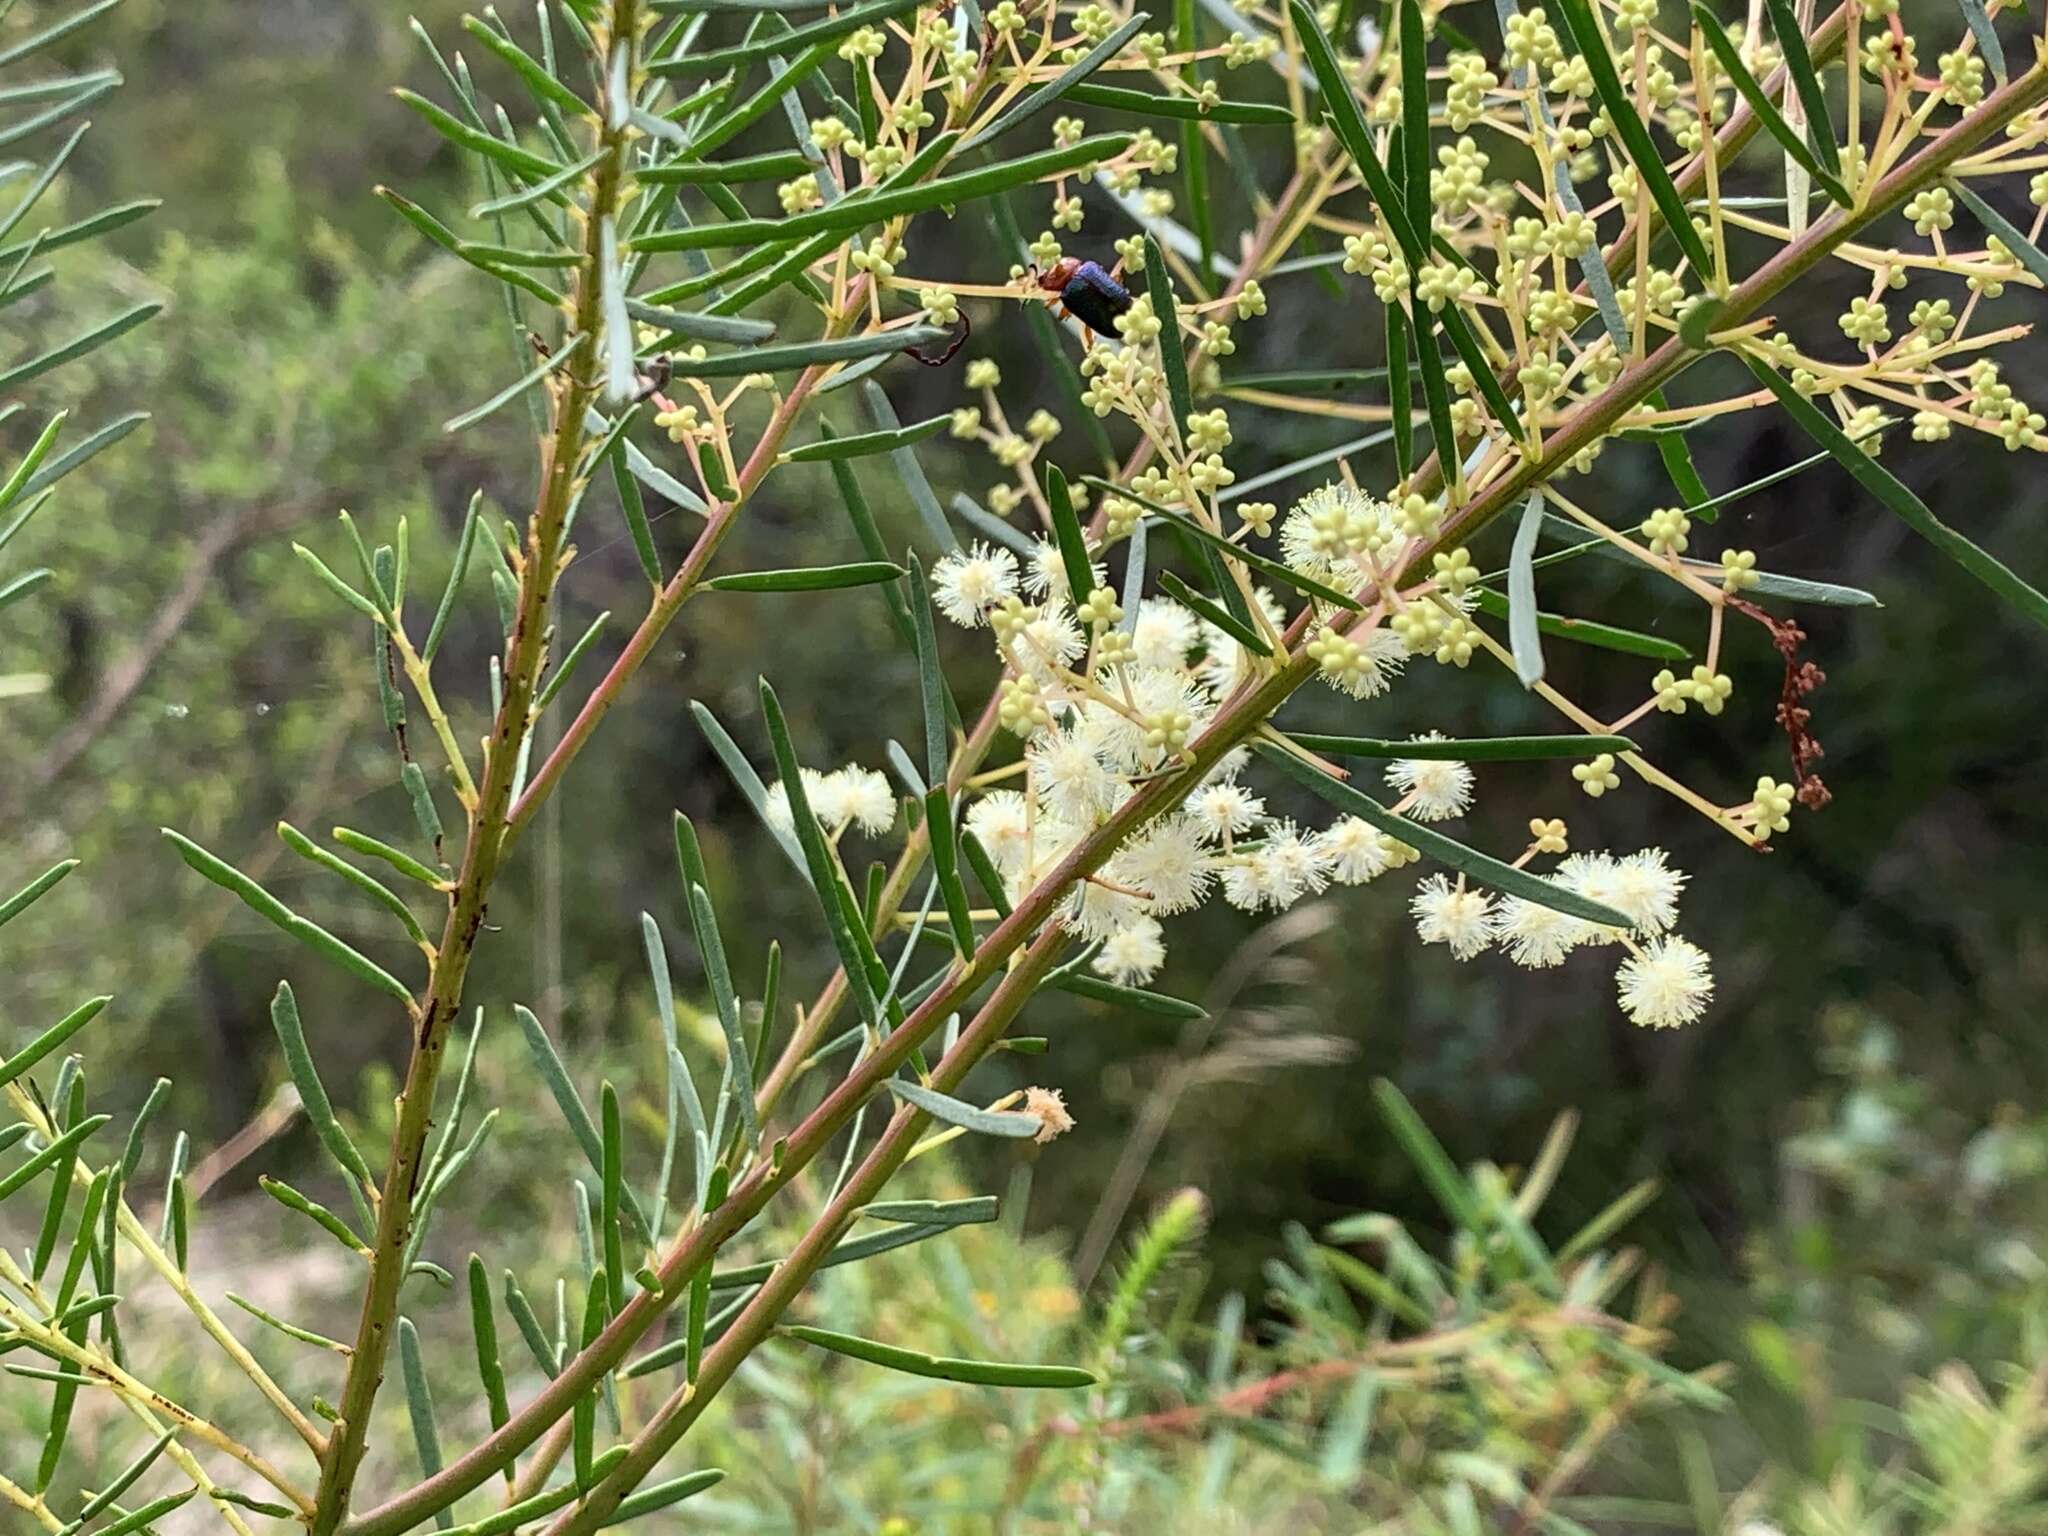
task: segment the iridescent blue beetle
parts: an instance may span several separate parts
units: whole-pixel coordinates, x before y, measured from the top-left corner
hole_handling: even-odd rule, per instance
[[[1128,311],[1133,303],[1132,295],[1111,273],[1092,260],[1064,257],[1036,276],[1039,287],[1058,296],[1065,309],[1096,334],[1114,335],[1116,319]]]

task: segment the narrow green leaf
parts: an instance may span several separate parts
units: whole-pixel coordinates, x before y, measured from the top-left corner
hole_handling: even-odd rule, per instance
[[[1228,123],[1261,126],[1287,126],[1294,120],[1286,107],[1278,104],[1222,100],[1207,108],[1190,96],[1162,95],[1120,87],[1081,83],[1068,88],[1064,96],[1070,105],[1095,107],[1183,121]]]
[[[161,302],[151,301],[136,305],[110,320],[90,329],[71,341],[0,373],[0,390],[12,389],[50,370],[88,354],[133,329],[159,312],[163,306]]]
[[[422,946],[430,944],[424,928],[399,896],[367,873],[356,868],[329,851],[320,847],[287,823],[280,822],[277,829],[281,840],[296,853],[307,860],[340,876],[396,916],[411,938]]]
[[[1383,383],[1392,384],[1392,366],[1367,368],[1311,369],[1234,373],[1221,378],[1218,387],[1224,391],[1243,390],[1292,395],[1348,395]],[[1398,308],[1389,308],[1384,312],[1390,316],[1400,315]],[[1389,357],[1396,355],[1390,345]]]
[[[940,506],[913,448],[902,446],[890,451],[891,464],[931,538],[941,550],[952,551],[959,547],[957,539]],[[862,384],[862,399],[871,417],[886,431],[898,430],[900,424],[886,394],[873,382]]]
[[[51,450],[67,419],[69,412],[59,411],[52,416],[42,429],[35,441],[0,487],[0,510],[14,504],[31,477]]]
[[[1920,536],[2036,624],[2048,627],[2048,597],[1977,545],[1935,517],[1922,500],[1862,450],[1819,408],[1799,394],[1779,372],[1758,360],[1745,357],[1752,371],[1773,393],[1796,422],[1843,466],[1853,477]]]
[[[1166,378],[1176,433],[1185,430],[1193,405],[1170,274],[1157,240],[1149,234],[1145,238],[1145,276],[1147,292],[1162,328],[1158,342],[1161,365]]]
[[[74,1528],[82,1528],[110,1506],[148,1470],[178,1432],[176,1425],[162,1431],[150,1446],[88,1500],[71,1523]]]
[[[799,874],[809,881],[810,874],[806,859],[793,834],[781,828],[769,814],[767,789],[747,758],[716,718],[702,703],[694,700],[689,703],[693,719],[757,817],[769,831]]]
[[[0,902],[0,927],[20,914],[58,884],[82,863],[77,857],[60,861],[21,889]]]
[[[880,353],[898,352],[907,346],[924,346],[946,338],[947,333],[934,327],[920,326],[903,330],[789,344],[700,359],[677,357],[671,360],[675,375],[702,378],[736,377],[756,373],[786,372],[821,364],[846,361]]]
[[[864,551],[872,564],[888,563],[888,553],[859,485],[852,464],[835,459],[831,464],[835,484]],[[909,612],[901,591],[893,584],[883,585],[882,594],[891,614],[892,621],[906,644],[915,644]],[[820,418],[820,433],[829,439],[834,430],[829,422]]]
[[[650,74],[678,78],[703,77],[740,69],[766,58],[784,56],[826,41],[837,41],[856,29],[911,9],[919,0],[870,0],[864,4],[852,5],[830,16],[754,41],[698,53],[685,51],[646,60],[644,67]]]
[[[21,490],[21,498],[30,497],[47,488],[72,470],[122,439],[150,418],[149,413],[137,411],[116,419],[38,470]]]
[[[1742,60],[1734,43],[1712,11],[1698,0],[1692,0],[1695,23],[1721,66],[1751,109],[1757,121],[1795,163],[1802,167],[1839,207],[1852,207],[1853,199],[1839,177],[1839,159],[1822,97],[1818,104],[1822,115],[1813,120],[1815,143],[1823,147],[1818,158],[1802,132],[1788,123]],[[1792,46],[1804,61],[1804,48],[1794,27]],[[1790,7],[1773,0],[1774,18],[1781,9],[1789,17]],[[1809,116],[1817,104],[1804,100]],[[1805,61],[1807,77],[1811,78],[1811,61]]]
[[[40,1283],[55,1252],[68,1205],[76,1163],[75,1152],[61,1160],[54,1168],[50,1191],[30,1263],[31,1277]],[[94,1178],[91,1202],[81,1215],[78,1240],[74,1247],[70,1274],[59,1291],[52,1311],[62,1311],[70,1299],[69,1294],[77,1279],[77,1267],[89,1246],[87,1235],[92,1229],[99,1199],[104,1197],[104,1172]],[[78,1123],[85,1114],[85,1082],[83,1072],[74,1072],[67,1083],[61,1074],[53,1098],[63,1109],[57,1124],[62,1127]]]
[[[0,1178],[0,1200],[4,1200],[18,1191],[48,1168],[74,1154],[77,1147],[111,1119],[106,1114],[96,1114],[68,1128],[11,1173]]]
[[[1304,748],[1321,754],[1375,759],[1446,760],[1470,762],[1523,761],[1588,758],[1602,752],[1617,753],[1638,750],[1629,737],[1617,735],[1545,735],[1452,739],[1425,739],[1405,740],[1289,732],[1289,738]]]
[[[804,793],[800,770],[779,701],[765,678],[759,683],[764,715],[780,777],[809,875],[861,1018],[879,1027],[881,1019],[871,975],[878,966],[866,928],[849,921],[846,903],[842,901],[843,879]]]
[[[1165,519],[1172,528],[1205,544],[1230,559],[1234,559],[1271,580],[1324,602],[1355,612],[1363,610],[1357,600],[1338,589],[1304,576],[1280,562],[1205,528],[1193,519],[1098,477],[1083,476],[1084,482],[1107,493],[1119,495],[1136,502]]]
[[[2035,278],[2048,285],[2048,256],[2017,226],[2008,220],[1959,178],[1949,177],[1943,183],[1970,211],[1991,235],[1995,236]],[[1965,0],[1965,4],[1977,4],[1981,14],[1981,0]]]
[[[607,151],[601,149],[594,151],[572,164],[564,166],[556,173],[541,180],[475,204],[469,211],[473,219],[492,218],[529,208],[543,201],[557,200],[565,188],[590,172]],[[647,172],[642,171],[639,175],[643,180]]]
[[[1841,166],[1826,97],[1812,62],[1798,17],[1790,0],[1767,0],[1775,33],[1790,77],[1801,100],[1809,128],[1826,169],[1839,178]]]
[[[407,89],[398,88],[392,93],[422,117],[442,136],[459,147],[491,160],[529,181],[558,176],[564,168],[552,161],[462,122],[431,101]]]
[[[295,939],[385,993],[409,1004],[412,998],[411,990],[389,973],[321,927],[297,915],[252,880],[189,839],[165,827],[162,834],[171,840],[186,863],[211,881],[238,896],[246,905]]]
[[[626,307],[633,318],[662,329],[668,336],[696,340],[749,344],[767,340],[775,334],[776,326],[772,321],[719,316],[678,310],[650,304],[628,297]]]
[[[1270,744],[1260,743],[1253,749],[1270,764],[1345,813],[1356,816],[1483,885],[1583,920],[1628,931],[1635,926],[1624,914],[1459,843],[1426,826],[1389,811],[1380,802],[1297,757]]]
[[[947,706],[948,696],[938,648],[934,619],[922,564],[914,553],[909,556],[910,592],[908,601],[919,670],[920,690],[926,746],[926,783],[942,793],[947,780],[950,749]]]
[[[887,1083],[888,1088],[916,1108],[947,1124],[980,1134],[1013,1139],[1030,1139],[1042,1131],[1044,1123],[1035,1116],[1019,1112],[986,1110],[921,1085],[892,1078]]]
[[[942,415],[903,428],[841,437],[824,437],[820,441],[789,450],[782,455],[783,462],[792,463],[814,462],[890,452],[930,438],[949,424],[950,416]]]
[[[993,861],[982,844],[971,830],[962,827],[959,834],[960,849],[989,902],[1003,919],[1009,916],[1011,909],[1003,881]]]
[[[99,1015],[111,1000],[111,995],[105,995],[89,1000],[43,1032],[17,1052],[0,1062],[0,1086],[10,1083],[58,1050],[75,1034]]]
[[[908,1374],[986,1386],[1048,1388],[1076,1388],[1094,1385],[1097,1379],[1094,1373],[1075,1367],[984,1362],[936,1356],[838,1332],[788,1323],[777,1332],[837,1353]]]
[[[1093,571],[1084,533],[1074,509],[1065,476],[1058,466],[1048,461],[1043,468],[1043,483],[1057,545],[1068,580],[1071,601],[1078,607],[1091,598],[1095,585]]]
[[[573,674],[580,662],[601,633],[611,614],[607,610],[598,614],[565,654],[560,663],[551,673],[536,698],[535,713],[545,709]]]
[[[1958,0],[1959,7],[1982,55],[1988,64],[1999,86],[2003,87],[2008,83],[2009,75],[2005,54],[1983,0]]]
[[[346,603],[381,624],[383,616],[376,604],[347,583],[313,552],[304,545],[293,542],[292,549],[314,572],[326,586]]]
[[[1586,0],[1556,0],[1577,52],[1586,62],[1600,105],[1605,109],[1626,152],[1658,208],[1667,227],[1696,274],[1709,274],[1714,270],[1708,252],[1695,228],[1645,124],[1636,112],[1618,76],[1601,27]]]
[[[601,1084],[600,1111],[602,1134],[600,1173],[600,1229],[608,1294],[607,1309],[614,1314],[623,1309],[626,1299],[626,1279],[623,1262],[623,1247],[620,1222],[623,1181],[623,1132],[616,1090],[608,1080]]]
[[[489,416],[534,386],[560,366],[579,349],[587,338],[580,332],[568,339],[549,356],[536,365],[532,370],[479,405],[444,422],[442,431],[452,434],[464,430]]]
[[[857,197],[848,196],[818,209],[779,219],[751,219],[654,231],[635,240],[634,249],[647,252],[687,251],[799,240],[822,234],[844,234],[897,217],[970,200],[1072,172],[1108,159],[1130,145],[1132,134],[1106,134],[992,165]]]
[[[645,506],[627,456],[621,453],[612,456],[610,465],[614,486],[642,572],[652,587],[659,588],[664,584],[664,575],[653,540]]]
[[[318,1138],[346,1177],[374,1188],[374,1179],[365,1160],[337,1118],[308,1048],[292,987],[281,980],[270,1005],[272,1021],[282,1049],[288,1071],[303,1108]]]
[[[969,904],[959,872],[956,836],[949,799],[943,787],[934,787],[926,794],[925,805],[935,874],[944,899],[955,946],[962,961],[972,959],[977,943]]]
[[[729,186],[762,181],[785,181],[815,170],[817,165],[799,150],[772,152],[720,161],[696,160],[672,160],[637,170],[636,181],[649,185],[696,185],[715,184]]]
[[[446,882],[442,876],[402,851],[367,835],[339,825],[332,832],[333,839],[352,851],[381,859],[401,874],[437,890],[445,890]]]
[[[536,1016],[522,1004],[514,1004],[514,1012],[535,1065],[570,1130],[591,1168],[602,1176],[605,1160],[598,1130],[550,1037]],[[651,1238],[631,1189],[622,1190],[622,1208],[628,1222],[634,1226],[637,1239],[651,1245]]]
[[[479,527],[482,493],[479,489],[472,497],[467,509],[447,583],[436,609],[421,655],[423,660],[431,662],[439,649],[473,550]]]
[[[249,1299],[229,1290],[225,1295],[228,1301],[272,1328],[294,1340],[347,1356],[352,1348],[340,1341],[290,1323],[269,1312]]]
[[[1536,615],[1537,628],[1541,634],[1605,649],[1673,662],[1690,660],[1691,651],[1677,642],[1613,626],[1539,611]],[[1505,620],[1510,617],[1510,603],[1505,595],[1487,588],[1474,588],[1473,595],[1478,611]]]
[[[726,1046],[732,1098],[737,1107],[744,1146],[751,1146],[756,1136],[751,1059],[742,1027],[740,1006],[713,904],[702,884],[692,884],[688,893],[692,922]]]
[[[174,1512],[195,1497],[200,1490],[195,1487],[161,1497],[124,1515],[100,1529],[96,1536],[128,1536],[132,1533],[147,1530],[153,1523]]]
[[[1512,546],[1508,577],[1508,620],[1512,658],[1518,678],[1525,690],[1533,688],[1546,674],[1541,644],[1533,561],[1544,517],[1541,491],[1530,494],[1520,518]]]
[[[1411,227],[1419,233],[1430,228],[1431,207],[1428,185],[1433,160],[1429,150],[1429,118],[1430,96],[1427,72],[1427,52],[1424,20],[1419,0],[1398,0],[1398,60],[1402,80],[1401,111],[1403,205]]]
[[[547,103],[578,117],[595,116],[594,109],[580,98],[554,73],[510,39],[477,16],[467,15],[462,18],[462,26],[489,51],[516,73],[538,101]]]
[[[1385,218],[1412,270],[1425,255],[1421,241],[1407,217],[1399,193],[1372,145],[1372,138],[1355,95],[1327,35],[1306,0],[1289,0],[1289,9],[1300,44],[1320,88],[1321,101],[1338,139],[1364,178],[1371,199]]]
[[[0,608],[5,608],[14,602],[26,597],[43,586],[52,578],[54,573],[49,568],[37,568],[26,572],[0,586]]]
[[[1023,96],[961,147],[963,153],[983,146],[1061,101],[1073,87],[1086,81],[1119,53],[1150,21],[1149,15],[1141,10],[1124,22],[1053,80]]]
[[[171,1086],[169,1078],[158,1077],[134,1117],[120,1164],[123,1182],[132,1180],[139,1165],[146,1130],[168,1094]]]
[[[558,1510],[580,1498],[583,1490],[572,1480],[483,1518],[455,1528],[449,1536],[502,1536]],[[622,1456],[628,1448],[621,1446],[615,1448]]]
[[[400,1316],[398,1323],[399,1357],[413,1439],[423,1475],[429,1479],[442,1471],[443,1461],[433,1403],[416,1329],[410,1318]],[[435,1525],[444,1531],[453,1527],[453,1517],[446,1508],[435,1513]]]
[[[543,1372],[551,1379],[559,1374],[561,1362],[531,1306],[510,1270],[505,1270],[501,1277],[507,1309],[524,1341]]]
[[[0,50],[0,67],[11,65],[44,49],[87,26],[112,9],[121,0],[97,0],[97,1]]]
[[[600,1528],[607,1529],[643,1515],[669,1507],[716,1485],[726,1476],[723,1470],[712,1468],[672,1479],[644,1488],[621,1501],[611,1516],[603,1521]]]
[[[743,572],[708,579],[703,586],[712,590],[762,593],[803,592],[849,588],[895,582],[904,575],[904,567],[885,561],[831,566]]]
[[[1112,1005],[1168,1018],[1194,1020],[1208,1017],[1206,1010],[1195,1004],[1169,995],[1110,982],[1101,978],[1074,971],[1065,971],[1049,982],[1051,988]]]
[[[360,1256],[367,1256],[371,1250],[368,1241],[353,1230],[340,1216],[283,1181],[263,1174],[259,1179],[259,1186],[277,1202],[313,1221],[350,1251]]]
[[[1191,588],[1173,572],[1161,570],[1158,577],[1161,589],[1258,656],[1266,657],[1272,654],[1271,646],[1254,630],[1243,624],[1207,597]]]

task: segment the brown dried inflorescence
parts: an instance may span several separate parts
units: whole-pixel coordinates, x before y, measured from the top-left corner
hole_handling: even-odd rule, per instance
[[[1812,766],[1826,753],[1811,727],[1812,711],[1803,701],[1827,681],[1825,672],[1813,660],[1802,660],[1798,654],[1808,635],[1792,620],[1778,618],[1753,603],[1731,596],[1729,605],[1764,626],[1771,634],[1773,647],[1781,654],[1785,667],[1775,719],[1786,732],[1798,802],[1810,810],[1820,810],[1830,802],[1832,794]]]

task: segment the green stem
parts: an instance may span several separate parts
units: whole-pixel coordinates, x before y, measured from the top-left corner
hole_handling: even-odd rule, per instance
[[[438,1077],[491,891],[511,833],[509,817],[520,742],[524,739],[545,654],[547,619],[586,438],[585,421],[598,396],[592,355],[558,372],[552,385],[553,430],[543,449],[540,486],[521,564],[518,603],[504,662],[501,704],[486,745],[483,779],[470,815],[463,861],[416,1029],[395,1125],[359,1323],[335,1425],[324,1454],[311,1536],[331,1536],[347,1512],[395,1322]],[[620,207],[629,149],[623,111],[614,118],[601,101],[598,132],[599,159],[588,180],[581,253],[567,334],[597,335],[602,327],[602,231]],[[638,48],[640,0],[612,0],[608,34]]]

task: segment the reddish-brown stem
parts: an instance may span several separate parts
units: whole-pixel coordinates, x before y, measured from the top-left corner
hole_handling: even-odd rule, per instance
[[[704,1358],[696,1380],[679,1385],[636,1438],[618,1467],[548,1529],[547,1536],[584,1536],[600,1528],[625,1495],[637,1485],[688,1430],[706,1406],[766,1336],[855,1221],[861,1207],[877,1197],[908,1156],[928,1116],[906,1105],[898,1108],[876,1144],[827,1208],[812,1222],[802,1238]],[[932,1086],[950,1092],[998,1041],[1055,961],[1067,937],[1058,927],[1048,927],[1028,946],[931,1077]]]

